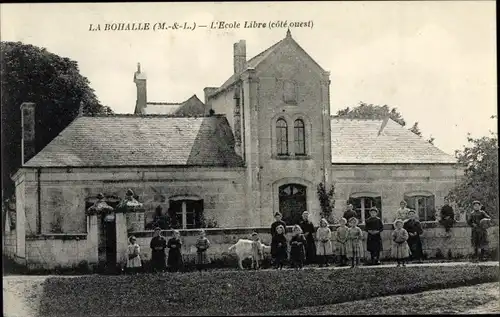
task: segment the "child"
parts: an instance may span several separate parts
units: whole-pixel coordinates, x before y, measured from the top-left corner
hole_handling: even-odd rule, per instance
[[[282,222],[282,215],[280,212],[276,212],[274,216],[275,218],[275,222],[272,223],[271,228],[271,236],[274,236],[276,233],[276,228],[280,225],[286,228],[286,224],[283,220]]]
[[[328,266],[328,256],[332,255],[333,253],[331,241],[331,231],[328,227],[328,221],[324,218],[320,220],[320,226],[317,230],[316,234],[317,242],[317,256],[324,256],[320,259],[320,263],[319,267]]]
[[[257,270],[260,269],[260,261],[262,260],[263,256],[263,251],[261,242],[257,232],[253,232],[252,235],[252,241],[253,239],[252,246],[252,267]]]
[[[380,264],[379,258],[380,252],[383,248],[382,244],[381,233],[383,230],[383,224],[381,220],[378,216],[378,210],[375,206],[370,209],[370,217],[366,220],[365,229],[368,233],[367,238],[367,249],[370,253],[371,259],[371,264]]]
[[[206,266],[209,262],[209,260],[207,254],[207,250],[210,246],[210,241],[206,238],[206,234],[204,230],[200,230],[200,235],[196,242],[197,254],[196,262],[199,272],[201,272],[203,268],[206,272],[207,271]]]
[[[403,227],[403,220],[397,218],[394,224],[395,229],[392,233],[392,241],[393,241],[391,253],[393,258],[396,258],[398,264],[396,266],[400,267],[402,263],[403,268],[405,265],[405,259],[409,257],[409,247],[407,241],[409,236],[407,231]]]
[[[129,243],[127,251],[128,251],[128,256],[126,266],[128,272],[136,274],[138,273],[142,266],[142,264],[140,254],[140,248],[138,244],[136,243],[136,239],[133,235],[129,239]]]
[[[307,242],[306,239],[302,233],[302,228],[298,225],[293,226],[293,235],[290,241],[291,250],[290,255],[292,266],[293,267],[298,270],[303,268],[305,257],[305,246]]]
[[[340,222],[340,224],[336,231],[336,239],[337,253],[339,257],[339,262],[340,266],[345,266],[347,262],[347,237],[348,227],[346,226],[347,222],[346,218],[341,218],[339,222]]]
[[[407,231],[409,236],[407,242],[409,246],[410,250],[410,258],[417,261],[418,263],[422,263],[423,254],[421,241],[420,236],[423,232],[423,230],[419,221],[417,218],[418,217],[415,210],[410,210],[408,214],[410,219],[404,222],[403,228]]]
[[[287,257],[287,240],[284,233],[285,233],[284,227],[281,225],[276,226],[276,234],[273,235],[271,245],[271,254],[274,260],[274,265],[276,269],[283,269],[283,263]]]
[[[472,245],[474,249],[474,260],[478,260],[478,259],[484,260],[485,250],[488,246],[487,227],[487,220],[482,219],[490,219],[490,216],[483,210],[481,210],[481,203],[478,201],[473,201],[473,211],[468,218],[467,223],[472,227],[471,238]],[[478,249],[480,249],[481,254],[479,259],[478,255]]]
[[[169,267],[171,272],[176,272],[181,268],[183,263],[181,251],[182,243],[180,239],[180,233],[178,230],[174,230],[173,233],[173,237],[168,240],[167,247],[169,248],[168,257],[167,263]]]
[[[346,246],[347,252],[347,256],[351,261],[351,269],[359,265],[359,260],[362,255],[362,238],[363,234],[361,229],[357,226],[358,222],[358,218],[352,217],[349,221],[349,228],[347,231],[347,241]]]

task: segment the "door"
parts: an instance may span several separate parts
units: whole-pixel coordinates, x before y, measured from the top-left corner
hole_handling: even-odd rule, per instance
[[[287,184],[279,187],[279,208],[280,212],[283,216],[283,221],[288,225],[294,225],[299,223],[301,219],[303,212],[307,210],[307,190],[305,186],[298,184]]]
[[[105,241],[105,255],[106,267],[111,270],[114,270],[116,267],[117,259],[116,232],[116,226],[114,218],[113,220],[105,220],[103,221]]]

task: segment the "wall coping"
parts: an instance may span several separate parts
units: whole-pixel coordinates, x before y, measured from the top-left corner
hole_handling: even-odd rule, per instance
[[[250,234],[255,231],[260,234],[269,234],[270,226],[268,227],[251,227],[229,228],[205,228],[203,229],[208,236],[213,235],[223,235],[246,234]],[[129,236],[133,235],[138,238],[152,237],[155,230],[147,230],[145,231],[138,231],[128,232]],[[177,229],[182,236],[197,236],[201,228],[199,229]],[[437,221],[426,221],[421,223],[423,229],[428,229],[442,227]],[[454,226],[456,228],[468,227],[467,223],[463,222],[456,222]],[[173,236],[173,230],[161,230],[163,236]],[[384,223],[384,230],[393,230],[393,224],[391,223]],[[286,233],[291,233],[293,226],[286,226]],[[330,225],[329,228],[333,231],[335,231],[339,225]],[[492,225],[496,225],[496,221],[492,219]],[[364,225],[359,225],[360,229],[364,229]]]
[[[87,238],[87,233],[55,233],[51,233],[47,234],[41,234],[26,236],[26,240],[30,241],[45,240],[86,240]]]

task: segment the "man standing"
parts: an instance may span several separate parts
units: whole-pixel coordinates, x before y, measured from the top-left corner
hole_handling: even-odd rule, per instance
[[[348,204],[347,206],[347,210],[344,212],[343,216],[348,222],[352,217],[356,217],[357,218],[356,212],[353,210],[353,206],[352,204]]]
[[[306,243],[305,247],[306,251],[306,264],[310,264],[314,263],[315,258],[316,254],[316,248],[314,236],[315,234],[315,229],[313,223],[309,219],[309,213],[305,210],[302,215],[302,219],[299,224],[301,228],[306,239]]]
[[[150,246],[152,250],[152,255],[151,260],[153,272],[161,272],[165,271],[166,261],[165,263],[166,257],[165,250],[167,246],[166,240],[161,234],[161,230],[158,226],[154,230],[154,235],[150,242]]]
[[[449,205],[449,203],[448,199],[446,199],[445,198],[444,205],[441,209],[441,217],[440,221],[441,225],[443,225],[447,233],[448,233],[452,230],[451,229],[455,222],[455,216],[453,208]]]

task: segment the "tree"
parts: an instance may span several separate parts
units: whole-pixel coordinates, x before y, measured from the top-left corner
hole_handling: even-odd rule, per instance
[[[78,114],[81,102],[83,106],[83,112],[89,114],[108,114],[112,113],[111,109],[100,104],[94,92],[90,87],[88,79],[81,75],[76,61],[51,53],[45,49],[19,42],[0,42],[1,82],[2,148],[2,187],[4,197],[11,197],[14,192],[14,185],[9,177],[21,166],[21,120],[20,105],[24,102],[32,102],[36,104],[36,131],[35,135],[37,151],[41,149],[62,131]]]
[[[317,187],[317,192],[318,198],[320,202],[321,212],[321,217],[325,218],[330,222],[332,221],[331,216],[335,205],[335,201],[334,197],[335,195],[335,186],[333,183],[328,191],[324,183],[319,183]]]
[[[498,195],[499,186],[498,179],[498,134],[492,132],[490,137],[472,138],[469,135],[467,139],[469,144],[462,150],[457,150],[455,154],[458,160],[458,165],[465,169],[464,176],[450,192],[447,196],[448,199],[456,202],[459,209],[467,211],[472,210],[472,202],[477,199],[484,205],[487,213],[494,218],[498,219],[499,202]]]
[[[383,105],[383,106],[364,103],[365,102],[360,102],[358,106],[351,109],[352,108],[347,107],[338,111],[336,115],[333,116],[336,118],[365,119],[384,119],[388,114],[390,119],[396,122],[402,126],[406,126],[406,122],[402,116],[397,110],[397,108],[390,109],[387,105]],[[418,122],[415,122],[413,126],[409,130],[419,136],[422,136],[422,132],[420,130],[418,126]],[[431,137],[428,141],[429,141],[432,145],[435,139]]]

